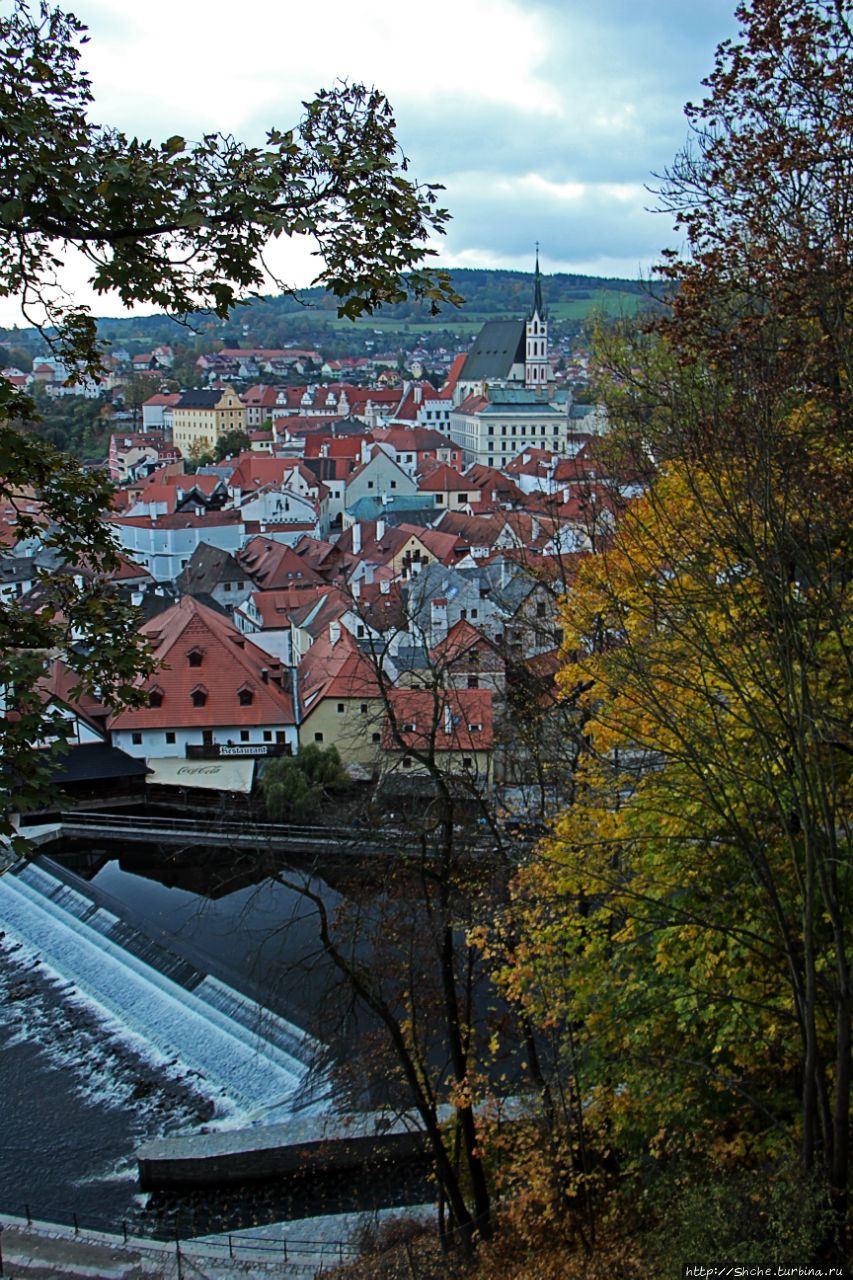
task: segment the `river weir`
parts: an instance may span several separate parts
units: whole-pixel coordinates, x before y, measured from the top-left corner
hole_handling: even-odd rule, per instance
[[[36,949],[48,966],[113,1016],[134,1035],[169,1057],[175,1055],[213,1089],[223,1091],[253,1119],[281,1120],[313,1103],[304,1086],[313,1048],[309,1037],[275,1014],[147,940],[135,930],[39,866],[29,865],[19,873],[0,878],[0,915],[8,934]]]
[[[137,1193],[135,1151],[145,1142],[171,1136],[268,1126],[311,1117],[327,1107],[325,1085],[309,1070],[321,1046],[286,1011],[310,1009],[322,977],[313,958],[300,977],[297,961],[310,957],[313,926],[279,884],[243,885],[214,901],[107,862],[89,883],[44,858],[0,879],[0,1004],[3,1171],[0,1175],[0,1210],[69,1222],[74,1214],[98,1227],[133,1217],[146,1202]],[[275,983],[282,966],[280,951],[293,958],[295,978]],[[254,997],[264,985],[269,988],[271,1009]],[[275,945],[262,954],[274,921],[278,930]]]

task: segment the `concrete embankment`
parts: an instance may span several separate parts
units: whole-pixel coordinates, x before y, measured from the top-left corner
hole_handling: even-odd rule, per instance
[[[281,1124],[248,1129],[153,1140],[138,1148],[136,1156],[142,1190],[177,1189],[248,1182],[300,1171],[353,1169],[374,1161],[402,1163],[427,1153],[427,1136],[414,1117],[395,1118],[376,1112],[346,1117],[308,1117]]]

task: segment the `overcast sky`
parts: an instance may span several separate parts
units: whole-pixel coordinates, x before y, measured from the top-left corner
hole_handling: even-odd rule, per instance
[[[311,4],[282,0],[247,0],[226,7],[194,0],[79,0],[70,6],[91,29],[84,61],[93,79],[97,120],[148,138],[222,130],[249,142],[262,142],[267,126],[288,127],[298,121],[301,101],[338,78],[364,81],[383,89],[395,107],[399,140],[411,160],[411,173],[422,181],[443,183],[452,221],[439,249],[443,266],[531,268],[537,239],[543,268],[633,277],[648,271],[662,248],[679,246],[667,216],[649,212],[651,175],[668,165],[687,137],[683,103],[701,97],[701,80],[711,70],[716,44],[736,31],[733,0],[435,0],[415,5],[409,0],[325,0]],[[293,284],[306,284],[314,273],[306,250],[298,249],[275,261]]]

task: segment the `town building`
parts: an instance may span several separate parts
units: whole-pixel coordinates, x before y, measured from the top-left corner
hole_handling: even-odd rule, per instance
[[[241,399],[233,389],[227,386],[221,389],[207,390],[195,390],[184,392],[172,408],[172,434],[173,442],[185,457],[196,457],[212,449],[220,437],[231,431],[246,431],[246,409]]]

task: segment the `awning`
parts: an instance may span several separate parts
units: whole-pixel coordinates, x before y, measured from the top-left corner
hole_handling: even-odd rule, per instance
[[[192,760],[180,758],[153,758],[149,762],[151,769],[146,782],[150,785],[156,784],[194,788],[202,788],[247,793],[251,791],[255,763],[254,759]]]

